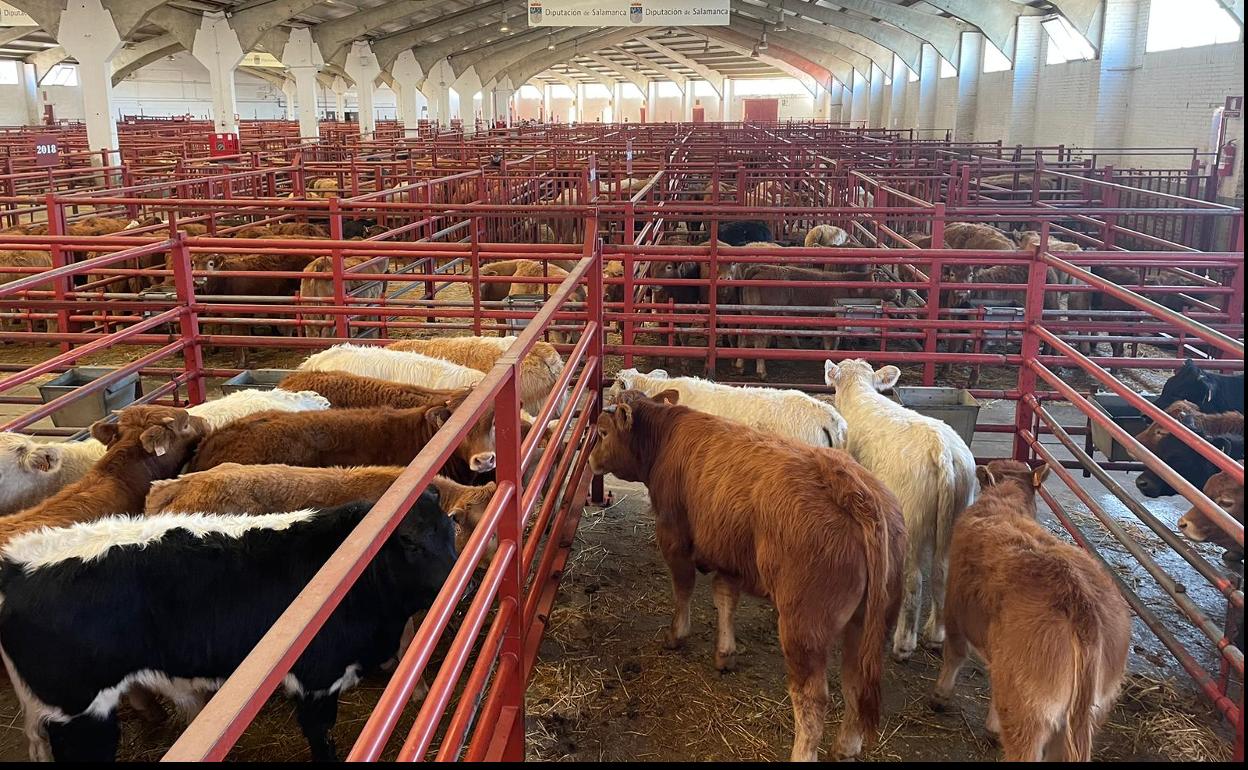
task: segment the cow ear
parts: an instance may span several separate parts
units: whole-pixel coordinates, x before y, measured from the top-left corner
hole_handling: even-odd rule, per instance
[[[41,446],[30,450],[21,456],[21,464],[26,470],[39,473],[54,473],[61,467],[61,460],[59,448]]]
[[[669,374],[666,370],[660,369],[656,369],[649,372],[647,376],[654,378],[669,379]]]
[[[888,365],[875,371],[873,381],[874,386],[876,390],[881,392],[889,390],[893,388],[899,380],[901,373],[898,367],[892,365]]]
[[[993,486],[995,483],[995,479],[989,469],[985,466],[977,466],[976,471],[976,476],[982,489]]]
[[[833,385],[838,369],[838,364],[830,360],[825,360],[824,369],[825,384],[829,385]]]
[[[140,435],[140,442],[146,452],[159,457],[165,455],[172,447],[174,435],[171,425],[161,425],[147,428]]]
[[[668,389],[659,393],[653,397],[656,402],[672,405],[678,404],[679,400],[679,392],[674,389]]]
[[[614,420],[618,428],[624,431],[630,431],[633,425],[633,410],[631,404],[625,403],[620,403],[615,406],[614,413]]]
[[[100,421],[92,425],[91,430],[91,436],[107,447],[116,441],[119,434],[119,425],[115,422],[108,422]]]
[[[1224,454],[1230,456],[1232,452],[1232,441],[1228,438],[1219,436],[1208,439],[1209,443]]]
[[[1032,485],[1037,489],[1041,488],[1049,475],[1051,469],[1049,465],[1045,464],[1033,470],[1032,477]]]
[[[435,428],[440,428],[449,419],[452,412],[451,402],[446,403],[431,407],[426,410],[425,417],[427,422]]]

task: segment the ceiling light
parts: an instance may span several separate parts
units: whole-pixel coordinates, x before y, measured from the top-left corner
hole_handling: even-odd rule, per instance
[[[500,22],[499,31],[504,32],[509,31],[506,14],[506,5],[503,1],[500,5]]]
[[[759,42],[755,47],[755,51],[765,51],[768,49],[767,34],[767,29],[768,28],[764,27],[761,38]]]
[[[781,15],[773,31],[780,33],[788,31],[787,23],[784,15],[781,11]]]

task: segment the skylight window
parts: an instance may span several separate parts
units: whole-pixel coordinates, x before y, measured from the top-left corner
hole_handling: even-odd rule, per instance
[[[1048,38],[1046,64],[1058,64],[1070,61],[1081,61],[1094,59],[1097,53],[1089,41],[1070,24],[1064,17],[1056,16],[1043,21],[1042,25]]]
[[[1150,11],[1146,52],[1171,50],[1238,41],[1241,36],[1240,26],[1234,18],[1214,0],[1152,0]]]
[[[1010,70],[1012,66],[1010,59],[1003,54],[991,41],[984,40],[983,64],[982,73],[990,73]]]

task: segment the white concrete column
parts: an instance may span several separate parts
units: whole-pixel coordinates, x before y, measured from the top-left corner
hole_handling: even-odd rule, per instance
[[[244,57],[238,36],[223,12],[203,13],[200,27],[196,32],[191,53],[208,71],[212,99],[215,130],[220,133],[238,133],[235,70]]]
[[[725,78],[723,82],[723,92],[721,96],[721,120],[725,122],[731,122],[733,119],[733,109],[732,105],[733,97],[733,80],[730,78]]]
[[[872,62],[871,67],[869,93],[869,126],[875,128],[883,127],[885,123],[885,112],[886,104],[884,98],[884,87],[885,73],[878,65]]]
[[[312,37],[310,29],[301,27],[292,29],[280,57],[283,64],[287,66],[294,79],[296,105],[301,138],[319,138],[319,121],[317,97],[317,76],[324,64],[319,47]]]
[[[418,129],[419,115],[422,98],[419,94],[418,85],[423,78],[423,72],[412,51],[408,49],[399,54],[391,68],[391,74],[396,92],[399,117],[404,126],[406,136],[416,136]]]
[[[1147,30],[1147,13],[1141,0],[1105,0],[1104,16],[1093,143],[1094,147],[1120,147],[1125,145],[1129,102],[1135,74],[1142,66]]]
[[[361,136],[371,138],[375,132],[375,110],[374,106],[375,82],[381,70],[375,55],[367,42],[355,41],[347,56],[345,69],[347,73],[355,82],[356,86],[359,116],[358,121]]]
[[[543,107],[542,111],[545,123],[553,123],[553,118],[551,111],[552,101],[550,84],[545,84],[542,88],[542,101]]]
[[[687,123],[692,122],[693,116],[693,108],[695,99],[694,92],[694,82],[687,77],[682,84],[677,84],[682,86],[682,101],[683,113],[682,120]]]
[[[852,113],[853,93],[848,84],[842,82],[841,87],[839,121],[847,124],[851,121]]]
[[[288,78],[283,81],[281,88],[284,98],[284,104],[285,120],[290,121],[296,120],[297,116],[296,107],[297,89],[295,81],[291,78]]]
[[[436,92],[437,112],[437,119],[440,125],[444,127],[449,127],[452,119],[450,93],[450,86],[444,82],[439,81]]]
[[[909,69],[899,56],[894,55],[892,69],[892,82],[891,86],[889,116],[887,124],[890,129],[898,129],[903,128],[906,99],[906,91],[909,80]]]
[[[919,87],[918,128],[923,129],[934,129],[936,121],[937,97],[937,87],[939,75],[940,58],[935,48],[925,42],[922,47]],[[930,136],[921,136],[921,138],[930,138]]]
[[[827,108],[829,95],[824,83],[821,83],[816,86],[816,91],[814,101],[813,117],[817,120],[821,120],[826,119]]]
[[[958,72],[958,87],[954,133],[955,140],[965,142],[975,141],[978,98],[984,43],[984,35],[979,32],[963,32],[961,39]]]
[[[348,86],[345,80],[339,76],[335,76],[331,87],[335,97],[335,120],[340,123],[345,121],[345,98]]]
[[[865,75],[857,70],[853,70],[853,95],[851,113],[851,121],[855,123],[869,124],[870,94],[870,87]]]
[[[491,83],[482,87],[482,119],[488,128],[492,128],[495,118],[495,112],[497,104],[497,95],[495,91],[495,86],[492,81]]]
[[[1007,130],[1007,141],[1011,144],[1033,145],[1042,51],[1042,43],[1045,35],[1041,23],[1043,17],[1033,16],[1020,16],[1018,20],[1016,42],[1012,73],[1012,90],[1010,115]]]
[[[35,65],[31,63],[22,63],[19,69],[19,77],[21,82],[26,112],[26,124],[32,126],[42,123],[41,105],[39,103],[37,89],[37,76]]]
[[[516,90],[504,85],[496,88],[494,92],[494,102],[495,106],[494,111],[495,119],[502,119],[508,127],[512,124],[512,119],[511,102]]]
[[[79,62],[79,81],[90,150],[116,150],[118,146],[116,122],[112,101],[111,60],[121,49],[122,41],[110,12],[106,11],[98,0],[69,0],[61,16],[57,38],[66,51]]]

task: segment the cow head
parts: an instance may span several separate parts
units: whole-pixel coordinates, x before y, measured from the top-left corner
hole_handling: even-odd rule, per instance
[[[616,373],[614,382],[605,394],[606,400],[610,402],[616,401],[624,391],[638,389],[638,380],[643,375],[635,368],[625,368]],[[649,372],[644,376],[656,379],[667,379],[669,375],[666,370],[656,369]]]
[[[405,515],[395,532],[403,560],[409,568],[397,572],[407,579],[401,589],[394,592],[394,599],[401,602],[412,611],[429,606],[437,594],[454,565],[457,557],[455,546],[455,522],[441,507],[441,496],[437,487],[432,485],[424,491]]]
[[[1177,525],[1182,535],[1195,542],[1211,542],[1238,554],[1242,559],[1243,547],[1216,524],[1212,522],[1197,507],[1193,507],[1180,518]],[[1211,477],[1203,487],[1204,494],[1225,511],[1242,524],[1244,515],[1244,486],[1236,482],[1229,474],[1222,472]]]
[[[0,515],[16,512],[34,502],[31,498],[53,482],[62,465],[61,448],[56,445],[40,445],[22,434],[3,432],[0,436]]]
[[[496,450],[493,410],[488,410],[473,426],[454,452],[474,473],[486,473],[494,470],[496,463]],[[435,430],[439,429],[450,419],[451,415],[466,399],[468,391],[464,391],[459,395],[426,410],[425,418]]]
[[[210,432],[210,426],[203,418],[191,415],[184,409],[160,406],[134,406],[121,410],[116,422],[96,422],[91,429],[92,436],[111,450],[116,446],[129,442],[137,443],[144,452],[174,466],[180,466],[191,449]]]
[[[1209,376],[1194,364],[1193,360],[1189,358],[1185,362],[1163,386],[1161,394],[1155,403],[1157,407],[1164,410],[1177,400],[1186,400],[1201,406],[1208,403],[1214,395],[1214,382]]]
[[[1177,400],[1164,410],[1176,420],[1186,425],[1194,424],[1195,417],[1200,411],[1196,404],[1186,400]],[[1155,422],[1136,435],[1136,439],[1147,448],[1156,452],[1161,440],[1170,434],[1169,429],[1159,422]]]
[[[649,464],[653,460],[654,448],[647,445],[650,441],[644,426],[655,418],[651,411],[678,403],[679,394],[671,389],[658,394],[652,399],[637,390],[625,390],[616,397],[616,402],[604,408],[598,419],[597,440],[589,459],[591,471],[596,475],[611,473],[626,481],[645,481]]]
[[[881,392],[889,391],[898,383],[901,373],[897,366],[888,365],[874,371],[869,363],[861,359],[848,359],[838,364],[830,360],[825,360],[825,384],[833,388],[839,396],[849,387],[857,386]]]
[[[1028,514],[1032,519],[1036,516],[1035,501],[1036,491],[1042,487],[1050,472],[1050,468],[1047,464],[1034,469],[1024,463],[1012,460],[992,460],[987,465],[977,467],[976,473],[981,489],[981,496],[991,494],[990,490],[1021,492],[1026,502],[1022,509],[1016,512]],[[1006,510],[1017,510],[1008,506]],[[995,507],[989,510],[999,510]]]
[[[497,484],[492,482],[479,486],[462,485],[447,479],[439,478],[435,482],[442,493],[442,506],[455,523],[455,546],[457,554],[463,551],[475,529],[482,519],[497,489]],[[497,549],[497,537],[495,536],[487,543],[481,559],[482,566],[486,565]]]
[[[1176,436],[1167,434],[1160,442],[1155,453],[1158,458],[1195,487],[1200,488],[1218,471],[1217,467]],[[1170,484],[1150,469],[1145,469],[1136,480],[1136,486],[1146,497],[1155,498],[1179,494]],[[1231,439],[1226,436],[1205,437],[1208,442],[1221,452],[1230,456],[1238,453],[1242,459],[1242,441],[1237,452]],[[1195,424],[1189,420],[1183,424],[1195,432]]]

